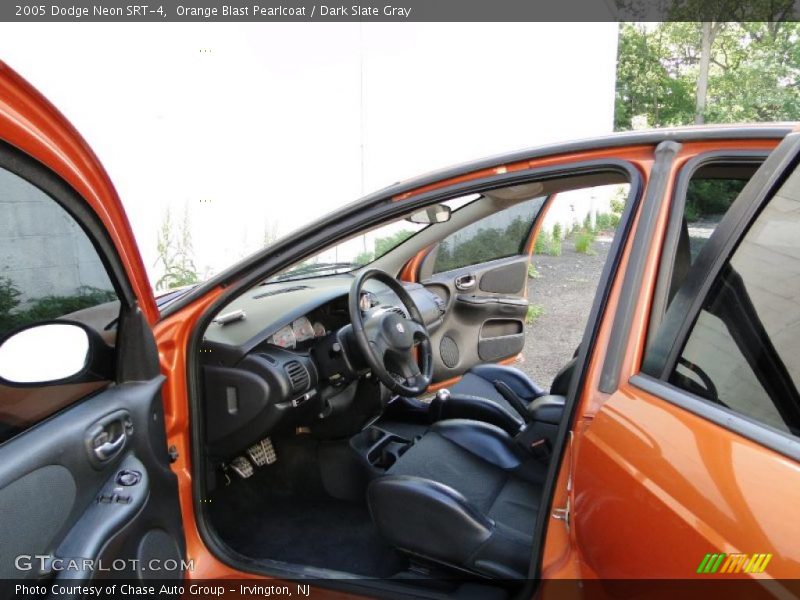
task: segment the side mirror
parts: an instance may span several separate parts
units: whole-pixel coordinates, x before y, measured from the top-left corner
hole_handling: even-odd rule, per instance
[[[426,207],[426,208],[413,214],[406,219],[407,221],[418,224],[431,224],[447,222],[451,216],[451,211],[450,207],[440,204]]]
[[[80,323],[69,321],[51,321],[35,323],[13,332],[0,342],[0,382],[13,387],[36,386],[95,381],[113,378],[113,351],[95,331]]]

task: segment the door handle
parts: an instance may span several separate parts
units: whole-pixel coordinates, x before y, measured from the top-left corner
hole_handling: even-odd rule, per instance
[[[92,464],[97,468],[101,468],[107,463],[120,454],[125,447],[128,439],[133,432],[133,422],[129,413],[123,410],[112,413],[99,420],[86,431],[85,446]]]
[[[125,444],[126,440],[126,435],[124,431],[112,441],[102,442],[98,445],[94,447],[93,451],[95,455],[99,460],[104,462],[109,460],[118,454]]]
[[[463,275],[455,279],[455,287],[459,290],[464,291],[472,289],[476,283],[476,277],[471,274]]]

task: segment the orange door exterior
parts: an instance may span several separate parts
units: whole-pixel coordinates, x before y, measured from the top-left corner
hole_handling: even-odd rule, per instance
[[[552,506],[555,510],[569,507],[569,522],[550,517],[541,574],[547,578],[594,578],[611,579],[716,577],[791,578],[800,575],[797,547],[800,528],[791,511],[800,504],[800,463],[673,403],[642,377],[635,377],[640,373],[661,252],[675,180],[682,167],[698,154],[723,150],[769,150],[778,143],[772,140],[740,140],[730,144],[684,143],[672,161],[661,204],[654,213],[654,233],[643,260],[638,296],[631,305],[629,332],[625,339],[616,388],[609,393],[599,391],[609,340],[617,324],[610,309],[602,323],[575,415],[571,440],[562,460]],[[623,273],[619,273],[612,292],[611,305],[620,303]],[[743,572],[755,553],[764,555],[754,559],[754,573]]]

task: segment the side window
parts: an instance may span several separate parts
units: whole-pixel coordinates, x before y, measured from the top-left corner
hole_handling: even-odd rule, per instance
[[[713,178],[704,170],[700,170],[693,175],[688,184],[684,209],[684,218],[686,222],[690,251],[689,255],[690,263],[694,262],[700,250],[704,245],[752,175],[752,172],[740,172],[738,176],[730,175]]]
[[[86,324],[100,334],[110,346],[114,346],[115,336],[114,322],[119,312],[119,302],[104,265],[87,235],[69,214],[47,194],[19,176],[0,168],[0,310],[0,340],[19,327],[57,319],[66,319]],[[0,442],[104,385],[109,382],[16,387],[0,385]],[[71,357],[63,357],[66,363]]]
[[[685,195],[674,198],[675,206],[682,206],[682,215],[673,216],[670,233],[672,244],[668,246],[662,259],[661,268],[665,274],[665,280],[660,282],[660,293],[666,296],[663,300],[654,303],[654,316],[657,321],[666,309],[683,282],[689,269],[727,211],[759,166],[758,162],[746,163],[726,163],[721,160],[704,165],[693,172],[683,191],[679,189],[676,193]]]
[[[722,405],[762,423],[794,435],[800,434],[800,397],[797,387],[800,382],[800,232],[800,171],[796,170],[754,221],[714,283],[693,326],[669,381],[673,384],[708,400]]]
[[[441,241],[432,272],[437,273],[517,255],[523,253],[533,223],[547,197],[538,197],[523,202],[483,218],[450,235]]]

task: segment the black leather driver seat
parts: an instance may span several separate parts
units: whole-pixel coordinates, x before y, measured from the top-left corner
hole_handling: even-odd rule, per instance
[[[373,520],[382,535],[397,548],[432,561],[489,577],[508,579],[521,579],[527,577],[535,525],[541,499],[545,467],[519,447],[505,431],[491,424],[461,419],[437,422],[387,470],[386,475],[374,480],[368,488],[368,502]]]

